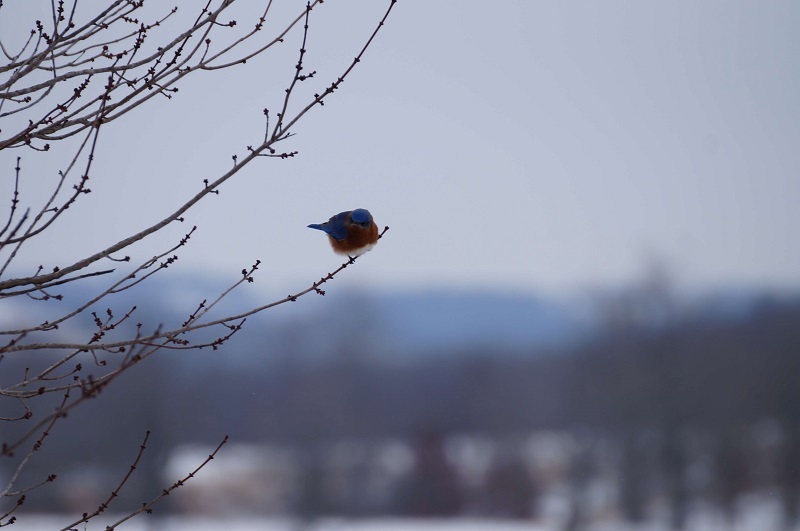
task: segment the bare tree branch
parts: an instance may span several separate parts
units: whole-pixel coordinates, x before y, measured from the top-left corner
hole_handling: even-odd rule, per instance
[[[13,180],[9,171],[10,206],[0,228],[0,304],[9,304],[18,297],[46,307],[63,298],[67,285],[84,287],[77,305],[39,317],[26,316],[0,332],[6,339],[0,347],[0,363],[17,356],[26,363],[15,379],[3,378],[0,400],[12,401],[0,420],[21,429],[4,432],[0,456],[13,460],[13,472],[0,500],[14,500],[0,519],[0,527],[14,523],[29,493],[57,479],[55,473],[42,476],[21,487],[23,472],[45,442],[54,437],[55,427],[74,409],[97,397],[120,376],[152,355],[165,350],[218,349],[245,328],[248,317],[299,299],[309,293],[326,295],[321,287],[357,260],[351,259],[307,287],[274,301],[222,313],[220,303],[243,285],[252,283],[262,263],[257,261],[220,292],[196,302],[183,322],[144,326],[138,319],[138,304],[127,305],[121,312],[112,302],[116,294],[133,292],[159,272],[178,264],[180,249],[190,243],[196,227],[187,230],[182,238],[143,258],[140,243],[184,220],[187,212],[256,160],[295,157],[297,150],[280,150],[277,144],[292,137],[301,119],[315,106],[324,104],[362,59],[397,2],[387,0],[387,8],[352,61],[346,61],[337,77],[326,84],[304,66],[313,10],[323,8],[323,0],[311,0],[280,22],[270,0],[243,24],[231,17],[236,0],[207,0],[188,18],[183,18],[184,5],[152,14],[141,0],[113,0],[89,16],[76,8],[80,0],[52,1],[47,17],[41,17],[17,44],[4,34],[0,39],[0,120],[0,152],[16,149],[28,155],[14,155]],[[80,207],[90,189],[97,157],[102,156],[98,138],[108,123],[125,118],[133,109],[144,109],[157,95],[168,99],[205,72],[236,68],[290,40],[299,44],[293,70],[285,73],[286,87],[273,108],[279,108],[270,125],[270,112],[264,108],[265,130],[228,169],[204,180],[202,188],[186,195],[172,212],[163,213],[150,225],[58,267],[29,266],[21,273],[17,264],[35,243],[45,241],[69,209]],[[43,188],[40,200],[28,197],[24,183],[33,178],[25,158],[56,150],[60,159],[50,188]],[[126,486],[145,451],[149,431],[129,469],[107,499],[64,529],[74,528],[100,516]],[[227,436],[200,466],[147,503],[107,528],[115,527],[152,506],[203,468],[227,441]],[[303,96],[298,88],[304,83],[320,83],[318,93]],[[104,258],[115,262],[111,269],[100,264]],[[95,278],[101,281],[90,286],[85,281]]]

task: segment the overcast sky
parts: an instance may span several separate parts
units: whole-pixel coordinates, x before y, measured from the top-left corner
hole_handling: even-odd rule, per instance
[[[317,108],[301,122],[284,148],[301,152],[292,160],[265,159],[254,163],[186,216],[199,230],[179,256],[182,269],[233,278],[255,259],[263,260],[261,283],[289,292],[333,269],[341,260],[331,252],[323,234],[305,227],[346,209],[369,208],[379,224],[392,226],[385,239],[342,279],[343,284],[392,289],[420,285],[514,289],[553,293],[626,282],[637,277],[652,256],[665,260],[681,285],[690,288],[750,285],[779,289],[800,288],[800,3],[793,1],[611,1],[607,2],[400,0],[387,24],[354,73],[322,108]],[[103,130],[89,195],[48,240],[29,248],[22,263],[64,265],[63,260],[96,251],[160,219],[201,186],[203,178],[213,180],[263,135],[263,107],[275,108],[291,73],[300,33],[288,36],[282,50],[235,69],[189,79],[172,101],[156,101]],[[319,72],[307,92],[320,92],[348,65],[386,8],[382,1],[330,0],[313,11],[305,67]],[[41,170],[35,154],[0,152],[5,198],[16,155],[22,154],[28,192],[54,178],[57,166]],[[0,12],[0,30],[30,25],[5,6]],[[180,237],[175,229],[140,250],[142,258]]]

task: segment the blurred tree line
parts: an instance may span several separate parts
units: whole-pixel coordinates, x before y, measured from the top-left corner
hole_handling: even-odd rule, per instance
[[[534,517],[538,478],[517,474],[521,468],[511,459],[496,462],[477,503],[453,475],[442,452],[443,439],[454,433],[478,433],[499,441],[547,429],[571,433],[578,446],[570,463],[569,481],[576,498],[572,525],[581,525],[580,494],[598,473],[597,453],[610,445],[614,450],[620,509],[627,520],[645,519],[648,500],[657,495],[668,500],[675,528],[682,526],[690,503],[702,497],[734,516],[737,500],[743,493],[766,489],[780,496],[789,521],[797,520],[800,486],[800,301],[765,299],[740,318],[732,319],[699,314],[671,316],[655,325],[634,319],[614,319],[604,334],[578,347],[512,354],[488,345],[428,356],[396,357],[374,356],[357,341],[346,341],[336,356],[320,359],[301,351],[302,340],[238,364],[225,361],[225,351],[165,355],[136,368],[103,398],[75,414],[86,419],[58,427],[68,433],[59,447],[48,448],[30,473],[63,473],[65,468],[110,467],[134,456],[143,429],[153,429],[152,451],[127,495],[139,502],[141,489],[160,489],[159,473],[170,447],[189,442],[214,442],[224,433],[234,440],[282,444],[312,456],[334,440],[407,440],[416,457],[414,471],[380,510],[402,514],[457,514],[467,511],[516,517]],[[311,491],[296,505],[299,511],[333,510]],[[40,509],[57,507],[52,488],[38,500]],[[334,509],[344,514],[359,513],[355,506],[342,501]],[[492,500],[492,494],[508,492],[507,496]],[[130,444],[106,444],[112,439]]]

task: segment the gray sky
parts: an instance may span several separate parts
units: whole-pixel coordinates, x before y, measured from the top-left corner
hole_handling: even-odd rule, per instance
[[[660,256],[671,266],[680,285],[690,288],[754,285],[779,289],[800,288],[800,3],[793,1],[562,2],[526,1],[485,2],[400,0],[382,33],[355,72],[326,104],[306,117],[283,148],[301,151],[291,160],[266,159],[253,164],[187,215],[187,226],[199,225],[189,247],[180,252],[181,272],[198,270],[232,278],[258,257],[264,264],[259,282],[288,293],[334,268],[342,261],[332,253],[322,233],[305,228],[343,210],[369,208],[380,225],[392,226],[384,240],[341,283],[393,289],[419,284],[561,292],[635,279],[650,256]],[[263,137],[262,108],[277,109],[299,46],[299,34],[292,34],[281,50],[239,68],[192,79],[172,101],[161,100],[103,131],[90,194],[46,242],[31,247],[23,262],[65,265],[53,255],[79,258],[158,220],[231,164],[231,156]],[[347,66],[383,12],[387,3],[335,0],[312,12],[306,68],[319,71],[306,93],[319,92]],[[31,188],[54,177],[56,166],[44,169],[32,154],[22,153]],[[140,248],[143,258],[179,238],[181,230]],[[12,175],[14,153],[1,153],[2,175]],[[0,31],[10,21],[0,10]],[[8,178],[0,190],[7,197]]]

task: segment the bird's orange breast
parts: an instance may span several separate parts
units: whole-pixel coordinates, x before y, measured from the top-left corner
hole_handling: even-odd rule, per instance
[[[373,223],[370,227],[363,229],[357,226],[349,226],[347,232],[347,236],[342,240],[338,240],[330,238],[331,245],[334,251],[341,254],[350,254],[365,247],[373,245],[378,241],[378,227]]]

